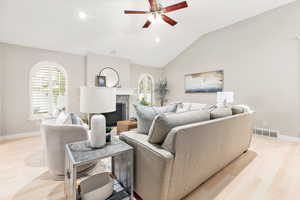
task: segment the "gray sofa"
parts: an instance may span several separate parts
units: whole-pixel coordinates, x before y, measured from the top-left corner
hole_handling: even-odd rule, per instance
[[[134,131],[127,132],[119,136],[122,140],[134,147],[135,151],[135,192],[145,200],[178,200],[183,198],[195,189],[210,177],[223,168],[246,151],[250,145],[252,134],[252,123],[253,111],[217,119],[176,127],[171,130],[165,140],[163,145],[156,145],[148,142],[148,136]],[[163,146],[171,146],[173,151],[167,149]]]

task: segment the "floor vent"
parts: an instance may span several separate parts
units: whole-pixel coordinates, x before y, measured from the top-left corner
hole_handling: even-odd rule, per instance
[[[279,131],[266,128],[254,128],[253,131],[253,133],[257,135],[261,135],[275,138],[278,138],[279,134]]]

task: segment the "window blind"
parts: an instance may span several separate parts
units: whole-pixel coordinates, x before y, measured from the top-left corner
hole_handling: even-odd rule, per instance
[[[31,111],[33,115],[50,115],[54,112],[57,107],[57,100],[59,96],[64,96],[66,91],[66,81],[64,73],[58,68],[54,66],[44,66],[39,68],[31,75],[31,105],[32,111]]]

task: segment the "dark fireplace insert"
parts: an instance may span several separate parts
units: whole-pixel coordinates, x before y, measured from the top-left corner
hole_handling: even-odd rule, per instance
[[[113,126],[117,126],[117,121],[126,120],[126,104],[122,103],[117,103],[116,106],[116,110],[115,112],[107,113],[102,114],[105,116],[106,120],[106,126],[109,127]]]

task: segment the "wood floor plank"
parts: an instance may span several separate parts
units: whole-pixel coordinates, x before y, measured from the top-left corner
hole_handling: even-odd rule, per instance
[[[290,200],[297,199],[300,195],[300,143],[295,143],[277,140],[261,136],[254,136],[250,150],[234,161],[229,165],[207,181],[185,198],[185,200],[278,200]],[[31,138],[21,139],[0,143],[0,200],[63,200],[63,182],[55,181],[51,180],[46,167],[40,137],[33,137]]]

